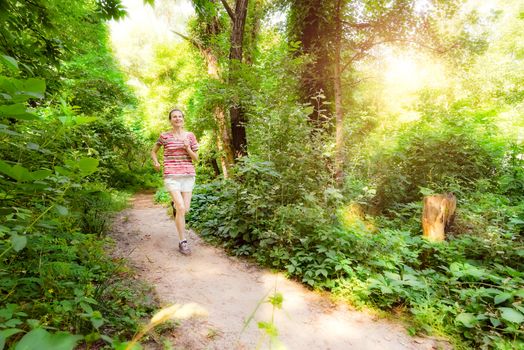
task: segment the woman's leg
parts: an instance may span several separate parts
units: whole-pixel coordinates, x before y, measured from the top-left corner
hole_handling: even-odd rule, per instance
[[[185,240],[185,219],[186,209],[185,200],[182,193],[179,191],[170,191],[176,210],[175,224],[177,229],[180,241]]]
[[[183,198],[184,203],[186,211],[186,215],[188,211],[189,213],[190,208],[190,205],[192,196],[192,192],[181,192],[181,194]]]

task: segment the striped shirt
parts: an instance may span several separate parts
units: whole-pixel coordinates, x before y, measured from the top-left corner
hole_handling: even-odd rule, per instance
[[[195,175],[195,169],[190,156],[184,146],[184,141],[175,138],[172,132],[163,132],[159,137],[156,144],[164,147],[164,167],[163,171],[164,177],[182,175]],[[186,137],[190,142],[190,148],[195,152],[198,150],[199,146],[194,134],[190,132],[186,132]]]

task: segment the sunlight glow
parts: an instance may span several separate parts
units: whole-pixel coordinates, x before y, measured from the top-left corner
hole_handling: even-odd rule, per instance
[[[424,62],[407,53],[401,53],[399,54],[390,54],[386,55],[386,70],[384,75],[385,81],[388,85],[395,86],[396,89],[400,89],[406,92],[412,92],[425,87],[436,87],[441,85],[445,82],[443,69],[436,64],[428,61]]]
[[[407,122],[415,120],[419,118],[419,114],[413,111],[413,104],[417,102],[420,91],[424,89],[438,89],[444,87],[450,83],[446,76],[445,66],[433,60],[429,57],[420,53],[406,51],[402,51],[392,48],[384,50],[382,70],[382,79],[384,86],[384,96],[386,108],[391,112],[398,115],[398,122]]]
[[[113,20],[109,21],[111,41],[116,55],[119,60],[121,65],[125,67],[134,66],[142,66],[147,64],[152,60],[154,47],[159,44],[164,43],[180,42],[182,39],[172,32],[175,31],[185,34],[188,20],[194,13],[191,3],[187,0],[172,1],[164,0],[157,0],[154,7],[144,4],[143,0],[123,0],[123,4],[128,13],[126,17],[117,21]]]

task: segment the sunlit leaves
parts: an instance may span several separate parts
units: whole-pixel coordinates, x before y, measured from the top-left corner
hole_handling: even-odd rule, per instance
[[[19,119],[24,120],[30,120],[39,119],[36,115],[32,113],[27,111],[27,109],[24,105],[20,104],[16,104],[14,105],[8,105],[0,106],[0,117],[6,117]]]
[[[23,102],[31,98],[35,98],[39,99],[44,97],[44,93],[46,88],[45,81],[41,79],[29,78],[31,79],[17,79],[0,76],[0,91],[3,93],[2,96],[6,101],[17,103]]]
[[[30,171],[26,168],[18,164],[11,166],[4,161],[0,160],[0,172],[20,182],[26,182],[30,181],[41,180],[47,177],[51,174],[51,171],[47,169],[42,169],[34,171]]]
[[[97,0],[99,7],[99,12],[104,19],[119,19],[125,16],[126,14],[125,8],[121,2],[121,0]]]
[[[17,252],[18,252],[24,248],[26,248],[25,247],[27,243],[27,238],[28,237],[15,234],[12,234],[11,237],[11,242],[13,249]]]
[[[97,170],[99,162],[97,159],[86,157],[79,159],[78,166],[80,170],[83,175],[89,175],[93,173]]]
[[[70,350],[74,349],[76,345],[83,337],[78,335],[73,335],[66,332],[51,333],[42,328],[36,328],[23,336],[16,346],[14,350],[31,350],[35,349],[48,350]]]
[[[460,313],[456,318],[456,322],[458,322],[462,324],[464,326],[468,328],[473,328],[478,322],[478,321],[474,314],[470,313]]]
[[[6,66],[10,69],[16,71],[18,71],[18,64],[16,60],[12,57],[2,54],[0,54],[0,63],[4,64]]]
[[[513,294],[506,292],[498,294],[494,297],[494,302],[495,304],[499,304],[511,298]]]
[[[498,308],[501,312],[501,316],[503,319],[512,323],[520,324],[520,323],[524,322],[524,315],[520,312],[512,308],[504,307]]]

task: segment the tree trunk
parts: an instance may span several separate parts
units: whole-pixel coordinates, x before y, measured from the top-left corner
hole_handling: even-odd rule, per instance
[[[236,84],[238,79],[237,75],[242,61],[243,49],[243,40],[245,23],[247,14],[248,0],[236,0],[234,16],[232,18],[233,25],[230,40],[231,44],[229,56],[229,62],[230,84]],[[233,151],[236,158],[247,154],[247,140],[245,128],[245,115],[242,109],[241,101],[235,101],[238,103],[232,103],[230,110],[230,117]]]
[[[229,171],[230,167],[234,164],[234,155],[233,151],[231,147],[231,139],[225,114],[222,106],[216,106],[214,112],[216,123],[217,121],[218,131],[217,144],[220,155],[222,170],[224,178],[229,178]]]
[[[451,193],[446,194],[442,194],[424,197],[424,203],[422,216],[423,236],[429,240],[434,242],[437,241],[444,241],[446,230],[449,228],[453,221],[457,202],[456,197]]]
[[[335,160],[335,175],[337,183],[340,184],[343,182],[344,148],[344,127],[343,123],[344,113],[342,102],[341,65],[341,37],[342,33],[341,10],[341,0],[337,0],[335,9],[336,13],[335,20],[335,32],[334,55],[335,53],[334,62],[334,72],[333,77],[335,101],[336,131]]]
[[[213,169],[215,176],[215,178],[219,176],[220,175],[220,171],[216,158],[211,158],[209,161],[209,162]]]
[[[217,124],[218,130],[218,142],[221,161],[223,177],[228,179],[229,173],[229,168],[234,164],[234,153],[232,147],[231,136],[228,125],[228,122],[222,106],[216,106],[214,109],[214,118]],[[218,61],[216,57],[211,51],[210,49],[201,50],[206,60],[208,68],[208,74],[215,79],[220,80]]]
[[[309,117],[312,124],[317,127],[324,128],[328,126],[327,122],[331,115],[332,109],[329,104],[324,104],[324,102],[332,103],[334,94],[331,77],[331,61],[330,54],[332,50],[331,43],[333,31],[331,9],[333,5],[333,0],[295,0],[291,2],[288,22],[291,42],[300,42],[301,50],[296,54],[307,54],[312,60],[301,73],[300,82],[301,95],[303,102],[312,104],[313,110]]]

